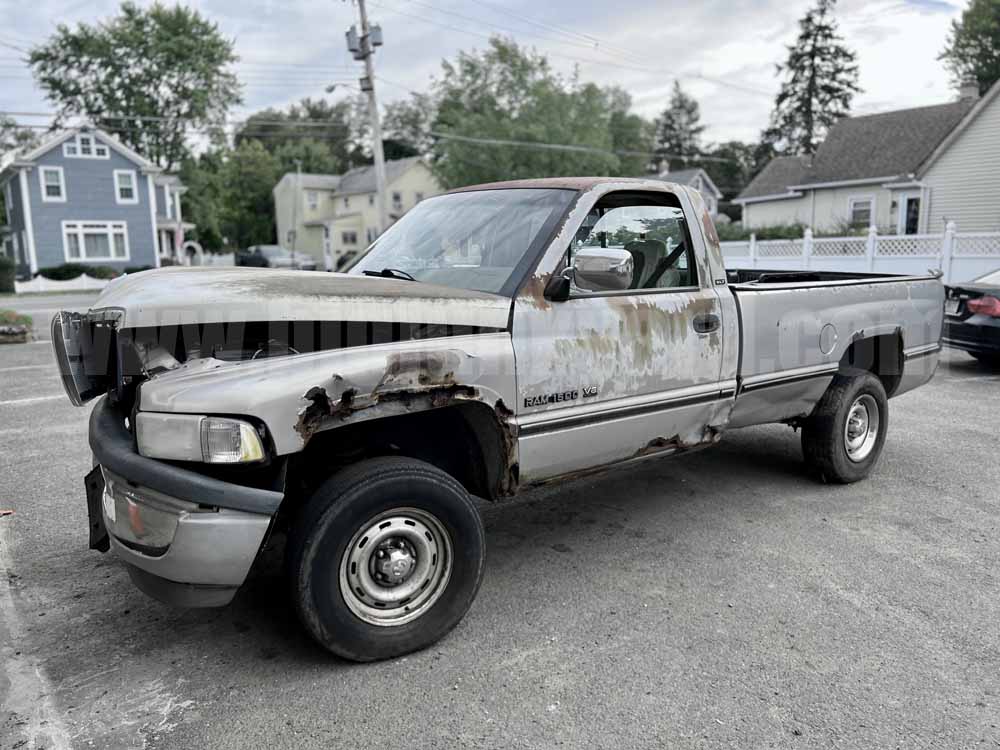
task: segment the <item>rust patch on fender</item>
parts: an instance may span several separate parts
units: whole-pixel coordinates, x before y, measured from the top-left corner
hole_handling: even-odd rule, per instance
[[[306,445],[316,432],[321,430],[333,419],[346,421],[359,412],[377,409],[381,406],[399,405],[403,413],[417,408],[430,409],[446,406],[457,400],[478,398],[478,392],[474,387],[457,383],[454,372],[462,362],[462,353],[452,350],[439,352],[405,352],[389,355],[382,377],[369,394],[361,394],[354,386],[344,389],[336,400],[331,399],[326,387],[317,385],[309,389],[302,398],[310,403],[299,411],[294,428]],[[334,375],[332,379],[333,390],[343,382],[342,376]]]
[[[504,451],[504,466],[500,478],[498,493],[502,496],[509,496],[515,494],[519,483],[519,472],[517,434],[517,427],[513,422],[514,412],[505,405],[502,399],[498,399],[494,407],[494,411],[500,430]]]

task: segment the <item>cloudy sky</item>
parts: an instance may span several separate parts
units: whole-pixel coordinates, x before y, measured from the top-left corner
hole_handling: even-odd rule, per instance
[[[754,139],[765,124],[778,85],[773,68],[797,33],[797,21],[813,0],[624,0],[617,2],[586,0],[369,0],[369,16],[382,26],[386,43],[375,57],[380,99],[395,99],[425,88],[444,59],[462,49],[483,48],[490,33],[508,34],[548,55],[555,68],[568,73],[577,65],[582,78],[604,84],[619,84],[632,93],[636,110],[652,118],[663,108],[675,76],[701,102],[706,140]],[[266,106],[280,106],[305,96],[321,96],[329,83],[355,87],[360,67],[345,50],[343,31],[356,19],[357,8],[348,0],[192,0],[190,4],[218,23],[223,33],[234,39],[241,59],[238,71],[245,84],[245,103],[238,116]],[[945,102],[955,96],[938,57],[952,19],[960,16],[964,0],[841,0],[836,9],[842,34],[859,55],[863,93],[855,101],[855,111],[862,113]],[[107,0],[0,0],[0,112],[45,112],[51,110],[19,59],[30,45],[42,42],[58,23],[92,22],[113,15],[118,4]]]

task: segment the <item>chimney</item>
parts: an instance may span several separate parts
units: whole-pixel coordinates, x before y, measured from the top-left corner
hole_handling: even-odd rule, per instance
[[[963,80],[959,87],[959,101],[970,100],[977,100],[980,95],[978,82],[974,79],[968,79]]]

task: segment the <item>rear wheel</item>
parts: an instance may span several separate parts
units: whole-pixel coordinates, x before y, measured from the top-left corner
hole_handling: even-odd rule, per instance
[[[450,631],[469,609],[481,582],[485,558],[485,534],[478,510],[460,482],[428,463],[407,458],[389,457],[369,460],[338,473],[316,491],[293,528],[288,543],[288,565],[296,607],[303,624],[320,644],[338,655],[356,661],[369,661],[399,656],[431,645]]]
[[[882,382],[869,372],[860,372],[855,374],[838,374],[803,426],[802,445],[805,460],[810,469],[824,481],[842,483],[856,482],[868,476],[881,454],[888,426],[888,402]]]

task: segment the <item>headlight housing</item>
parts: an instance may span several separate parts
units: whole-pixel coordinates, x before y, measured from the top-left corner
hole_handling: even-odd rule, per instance
[[[139,453],[147,457],[171,460],[194,461],[215,464],[229,464],[252,463],[263,461],[267,455],[261,435],[253,425],[243,420],[219,417],[149,412],[139,412],[136,416],[136,434]]]

